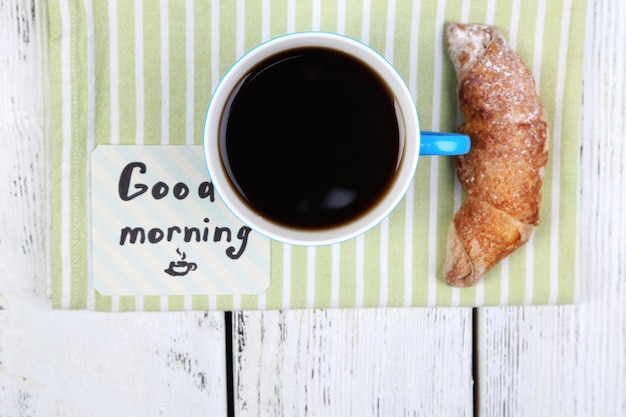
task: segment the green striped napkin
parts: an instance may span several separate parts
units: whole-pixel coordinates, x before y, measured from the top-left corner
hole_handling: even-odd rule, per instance
[[[577,299],[577,208],[583,38],[586,2],[574,0],[437,0],[235,1],[51,0],[47,3],[50,98],[53,247],[52,299],[54,308],[112,311],[147,310],[169,311],[194,309],[207,310],[398,306],[466,306],[571,303]],[[264,295],[124,296],[103,296],[94,291],[90,250],[90,154],[97,144],[153,144],[200,145],[206,105],[222,74],[242,54],[264,40],[289,32],[316,30],[343,33],[372,46],[393,63],[405,79],[416,100],[423,130],[454,131],[459,122],[453,69],[444,48],[443,27],[445,21],[479,22],[497,25],[533,71],[550,120],[551,155],[543,187],[542,222],[529,243],[490,272],[477,287],[460,290],[447,287],[441,279],[446,247],[447,229],[464,196],[455,178],[452,158],[422,158],[409,194],[386,221],[365,235],[338,245],[310,249],[271,242],[271,285]]]

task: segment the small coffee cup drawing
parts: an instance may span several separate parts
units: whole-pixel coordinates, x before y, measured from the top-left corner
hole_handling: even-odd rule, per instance
[[[163,271],[172,276],[183,276],[187,275],[191,271],[197,270],[197,264],[192,262],[187,262],[182,260],[180,261],[170,261],[169,267]]]
[[[420,156],[467,154],[470,147],[469,137],[461,134],[420,131],[418,112],[408,87],[393,66],[369,46],[342,35],[319,32],[304,32],[285,35],[263,43],[242,56],[222,78],[209,103],[204,130],[204,153],[211,181],[224,203],[243,223],[269,238],[290,244],[312,246],[337,243],[358,236],[381,222],[403,198],[413,179]]]

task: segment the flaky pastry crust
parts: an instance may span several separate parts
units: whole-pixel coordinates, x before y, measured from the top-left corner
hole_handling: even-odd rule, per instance
[[[452,23],[446,26],[445,34],[449,55],[457,72],[459,105],[464,122],[457,131],[471,137],[471,149],[469,153],[456,158],[457,175],[467,195],[462,207],[456,213],[448,234],[447,256],[444,266],[444,279],[449,285],[460,287],[472,286],[492,267],[528,241],[535,226],[539,224],[539,214],[544,170],[548,160],[548,142],[546,114],[538,95],[532,73],[495,27],[484,25],[465,25]]]

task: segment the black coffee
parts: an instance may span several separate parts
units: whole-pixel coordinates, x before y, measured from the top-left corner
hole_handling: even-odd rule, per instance
[[[399,118],[394,103],[394,99],[385,82],[366,65],[346,54],[323,48],[304,48],[276,54],[253,68],[231,97],[232,104],[223,112],[220,128],[220,150],[222,160],[233,184],[252,208],[267,219],[281,224],[299,228],[316,229],[337,226],[365,213],[382,197],[393,182],[401,155],[401,140],[399,136]]]

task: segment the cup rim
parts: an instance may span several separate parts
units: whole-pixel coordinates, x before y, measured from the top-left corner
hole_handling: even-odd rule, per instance
[[[282,35],[261,43],[240,57],[226,72],[215,89],[207,109],[203,133],[203,148],[208,172],[217,194],[233,214],[243,223],[255,231],[271,239],[292,245],[315,246],[334,244],[357,237],[377,225],[390,214],[403,198],[412,182],[417,167],[420,145],[420,129],[418,116],[413,98],[403,79],[397,71],[382,55],[372,48],[359,41],[344,35],[326,32],[299,32]],[[257,63],[279,52],[307,46],[319,46],[341,51],[351,55],[368,65],[384,79],[396,97],[396,104],[404,121],[404,141],[402,158],[394,182],[377,204],[366,212],[349,222],[323,229],[299,229],[274,222],[265,218],[248,206],[236,191],[231,190],[229,178],[225,172],[220,157],[218,135],[222,111],[233,90],[247,72]]]

